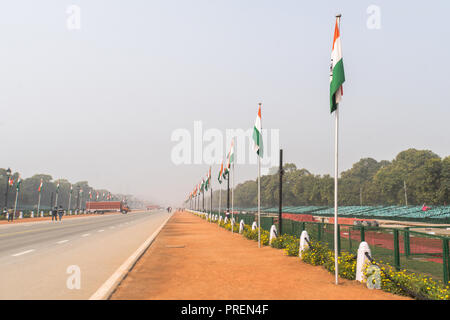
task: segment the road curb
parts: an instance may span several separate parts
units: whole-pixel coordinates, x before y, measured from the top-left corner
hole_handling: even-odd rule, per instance
[[[128,258],[108,279],[88,300],[108,300],[112,294],[124,278],[133,267],[140,258],[150,246],[153,242],[157,236],[173,215],[172,213],[154,233]]]

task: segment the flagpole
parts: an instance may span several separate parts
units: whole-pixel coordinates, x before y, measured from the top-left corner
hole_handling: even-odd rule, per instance
[[[68,212],[70,215],[71,206],[71,202],[72,192],[70,192],[69,196],[68,211],[70,212]]]
[[[260,170],[260,158],[258,154],[258,247],[261,248],[261,240],[260,231],[261,227],[260,222]]]
[[[338,284],[338,273],[339,275],[338,266],[338,246],[337,248],[338,236],[337,232],[338,230],[338,127],[339,121],[338,108],[335,111],[335,173],[334,190],[335,188],[334,196],[335,194],[334,201],[334,240],[335,262],[335,283]]]
[[[261,235],[260,210],[260,189],[261,183],[260,185],[261,169],[261,164],[260,160],[262,155],[261,151],[262,143],[262,119],[260,119],[261,133],[260,131],[261,137],[261,144],[258,149],[258,198],[258,247],[261,248]],[[259,103],[259,110],[260,112],[261,108],[262,103]]]
[[[16,188],[16,195],[15,204],[13,216],[13,221],[15,216],[17,208],[18,196],[19,190],[20,189]]]
[[[337,105],[335,112],[335,173],[334,190],[335,188],[334,197],[334,240],[335,262],[335,284],[338,285],[339,283],[338,274],[339,276],[338,263],[338,205],[338,139],[339,117],[339,109]],[[338,20],[338,26],[340,31],[340,20],[341,14],[337,14],[336,17]]]
[[[37,217],[39,217],[40,202],[41,200],[41,192],[39,192],[38,202],[37,211]]]
[[[222,189],[220,184],[219,200],[219,215],[220,217],[221,207],[221,191]]]
[[[235,160],[235,155],[233,155],[232,174],[232,199],[231,219],[232,233],[233,235],[234,219],[234,188],[235,168],[235,164],[236,158]],[[233,137],[233,153],[235,153],[234,148],[235,137]]]

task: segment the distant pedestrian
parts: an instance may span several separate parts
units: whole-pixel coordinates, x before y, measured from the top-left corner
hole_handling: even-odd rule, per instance
[[[60,222],[64,213],[64,211],[61,205],[60,204],[58,211],[59,220]]]
[[[53,210],[52,211],[52,221],[57,221],[57,216],[58,210],[56,206],[55,206]]]
[[[2,212],[5,216],[5,219],[7,219],[8,213],[7,209],[8,208],[4,207]]]
[[[11,209],[7,211],[8,219],[8,223],[9,221],[13,222],[14,218],[14,214],[13,209]]]

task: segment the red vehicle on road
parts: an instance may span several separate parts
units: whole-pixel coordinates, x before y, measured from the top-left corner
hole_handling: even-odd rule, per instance
[[[128,213],[130,210],[129,208],[124,202],[120,201],[99,201],[97,202],[89,201],[87,202],[86,203],[86,208],[87,212],[92,213],[117,212],[121,212],[124,214]]]

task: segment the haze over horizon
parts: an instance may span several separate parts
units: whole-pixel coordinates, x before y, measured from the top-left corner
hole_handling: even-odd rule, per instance
[[[410,148],[431,150],[442,157],[450,156],[450,116],[448,83],[450,46],[445,40],[449,34],[446,15],[450,8],[449,1],[436,1],[433,7],[423,3],[376,1],[303,3],[296,1],[193,1],[189,2],[132,0],[125,5],[119,1],[91,1],[81,0],[66,2],[22,0],[3,4],[0,13],[0,37],[4,46],[0,53],[0,104],[4,113],[0,122],[0,136],[3,153],[2,167],[18,171],[25,177],[43,173],[74,182],[87,180],[94,188],[104,188],[116,193],[130,194],[161,204],[179,204],[207,172],[209,164],[175,165],[170,158],[175,143],[170,139],[174,131],[183,127],[193,134],[194,121],[202,121],[203,129],[252,129],[255,120],[258,102],[262,102],[262,124],[265,129],[279,129],[280,147],[284,149],[284,160],[317,174],[333,174],[334,118],[329,111],[329,67],[335,13],[342,13],[341,35],[346,79],[340,113],[340,172],[344,171],[361,158],[371,157],[377,160],[392,160],[400,151]],[[69,5],[79,5],[81,30],[69,30],[66,25]],[[236,183],[256,178],[256,165],[244,164],[236,168]],[[367,8],[374,3],[381,9],[381,29],[369,29]],[[213,166],[213,189],[217,176],[217,166]]]

